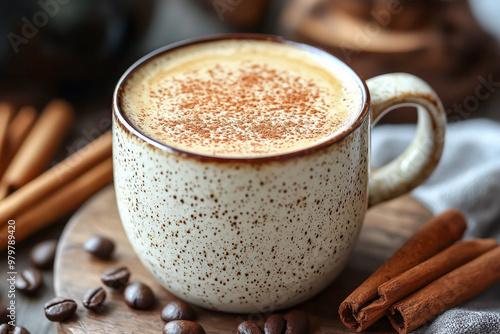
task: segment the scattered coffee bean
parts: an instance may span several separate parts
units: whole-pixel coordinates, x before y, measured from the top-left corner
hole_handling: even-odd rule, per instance
[[[241,323],[240,323],[238,327],[238,334],[263,334],[264,332],[259,326],[254,323],[250,321],[245,321]]]
[[[30,261],[33,266],[38,269],[51,269],[53,266],[57,245],[57,240],[49,240],[40,243],[33,247],[30,253]]]
[[[101,287],[97,287],[87,291],[84,296],[82,302],[83,306],[95,312],[99,312],[102,310],[104,302],[106,298],[106,294],[105,290]]]
[[[163,330],[163,334],[205,334],[204,329],[197,322],[185,320],[175,320],[167,323]]]
[[[117,266],[119,267],[114,267],[109,269],[105,271],[101,277],[102,282],[107,286],[116,290],[121,291],[127,286],[128,281],[130,277],[130,271],[125,267],[121,267]]]
[[[194,320],[196,317],[195,311],[193,309],[188,303],[181,301],[172,301],[165,306],[162,310],[161,315],[161,319],[167,322],[175,320]]]
[[[308,317],[306,313],[300,310],[293,310],[282,316],[286,322],[286,329],[285,334],[308,334]]]
[[[30,334],[30,333],[27,329],[22,326],[16,326],[13,332],[11,333],[14,334]]]
[[[16,276],[15,285],[17,290],[27,295],[36,295],[39,291],[43,285],[43,277],[40,271],[36,269],[26,269],[19,272]]]
[[[101,259],[105,260],[110,259],[114,250],[115,246],[112,240],[101,236],[93,236],[84,243],[84,249],[89,253]]]
[[[286,328],[286,324],[285,321],[281,315],[277,314],[272,314],[274,315],[269,316],[266,321],[264,326],[264,330],[265,334],[283,334]]]
[[[134,282],[127,286],[124,292],[124,299],[128,306],[134,309],[145,310],[151,309],[155,302],[155,296],[151,289],[146,285],[142,283],[138,282]]]
[[[65,320],[72,316],[75,312],[77,308],[76,302],[70,299],[61,297],[56,297],[46,302],[44,306],[45,312],[46,317],[51,321],[60,322]]]
[[[0,306],[0,324],[8,323],[9,321],[8,315],[11,313],[9,311],[5,306],[1,305]]]
[[[6,323],[4,323],[0,325],[0,334],[8,334],[10,330],[10,326]]]

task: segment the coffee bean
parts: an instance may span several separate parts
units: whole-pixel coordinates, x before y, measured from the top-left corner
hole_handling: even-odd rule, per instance
[[[60,322],[65,320],[71,317],[75,312],[77,308],[76,302],[70,299],[62,297],[56,297],[46,302],[44,306],[45,312],[46,317],[51,321]]]
[[[26,269],[19,272],[16,276],[15,285],[17,290],[27,295],[36,295],[39,291],[43,285],[43,277],[40,271],[36,269]]]
[[[195,320],[196,316],[195,312],[191,306],[185,302],[181,301],[172,301],[166,305],[163,309],[161,313],[161,319],[167,322],[175,320]]]
[[[130,271],[125,267],[121,267],[117,266],[109,269],[104,272],[101,277],[102,282],[107,286],[116,290],[121,291],[125,288],[127,284],[130,277]]]
[[[13,332],[11,333],[14,334],[30,334],[30,333],[27,329],[22,326],[16,326]]]
[[[264,330],[265,334],[283,334],[286,328],[286,324],[285,321],[281,315],[277,314],[272,314],[274,315],[269,316],[266,321],[264,326]]]
[[[38,269],[51,269],[53,266],[57,245],[57,241],[53,240],[49,240],[40,243],[33,247],[30,253],[30,261],[33,266]]]
[[[155,302],[155,298],[154,294],[150,288],[146,285],[140,282],[136,282],[128,285],[124,292],[124,297],[125,301],[129,307],[136,309],[143,310],[147,310],[152,308]]]
[[[105,290],[101,287],[97,287],[87,291],[84,296],[82,302],[83,306],[95,312],[99,312],[103,309],[103,305],[106,298],[106,294]]]
[[[238,334],[263,334],[264,332],[259,326],[254,323],[250,321],[245,321],[241,323],[240,323],[238,327]]]
[[[84,249],[91,254],[101,259],[105,260],[110,259],[114,250],[115,246],[112,240],[101,236],[93,236],[84,243]]]
[[[8,323],[9,321],[8,315],[11,313],[9,311],[5,306],[1,305],[0,306],[0,324]]]
[[[308,317],[306,313],[300,310],[293,310],[282,316],[286,322],[286,329],[285,334],[304,334],[308,333]]]
[[[10,330],[10,326],[6,323],[4,323],[0,325],[0,334],[8,334]]]
[[[167,323],[163,330],[163,334],[205,334],[204,330],[197,322],[185,320],[175,320]]]

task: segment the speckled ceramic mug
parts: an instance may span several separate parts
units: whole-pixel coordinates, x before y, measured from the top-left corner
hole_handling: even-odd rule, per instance
[[[162,48],[141,59],[126,72],[118,83],[113,102],[113,146],[115,186],[119,213],[130,242],[143,263],[166,289],[189,302],[210,309],[231,312],[264,312],[288,307],[308,299],[329,285],[342,269],[357,240],[367,207],[407,192],[422,182],[435,168],[442,151],[445,127],[445,117],[439,98],[426,83],[412,75],[400,73],[383,75],[364,82],[345,64],[325,52],[304,45],[286,41],[278,37],[258,35],[224,35],[191,40]],[[203,42],[234,38],[241,39],[264,39],[278,43],[286,43],[315,52],[342,69],[344,75],[351,75],[361,92],[362,106],[357,119],[347,130],[320,144],[291,153],[257,158],[227,158],[194,154],[166,146],[143,134],[131,125],[120,108],[122,87],[135,69],[157,56],[185,46]],[[370,174],[369,162],[370,128],[385,112],[402,105],[417,106],[419,113],[418,130],[414,142],[398,159]]]

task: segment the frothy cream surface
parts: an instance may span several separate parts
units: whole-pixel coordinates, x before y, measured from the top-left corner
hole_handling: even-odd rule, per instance
[[[228,157],[256,157],[287,153],[308,147],[323,141],[347,128],[357,117],[361,108],[360,88],[350,79],[339,79],[340,74],[325,63],[331,60],[295,46],[263,41],[226,40],[217,42],[209,42],[186,47],[155,57],[135,71],[124,86],[121,107],[129,121],[142,133],[169,146],[198,154]]]

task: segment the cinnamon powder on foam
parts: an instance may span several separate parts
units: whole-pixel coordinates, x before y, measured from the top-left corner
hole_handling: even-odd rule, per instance
[[[186,54],[158,60],[140,69],[128,83],[125,90],[123,106],[128,118],[141,132],[168,145],[200,154],[234,157],[249,156],[262,156],[289,152],[309,146],[332,135],[350,120],[349,110],[354,104],[353,98],[346,94],[341,82],[317,64],[294,58],[287,58],[285,53],[280,57],[268,53],[269,46],[263,47],[259,44],[271,42],[253,42],[257,45],[252,49],[252,43],[228,48],[214,48],[222,51],[218,54],[211,46],[192,51],[182,50]]]

